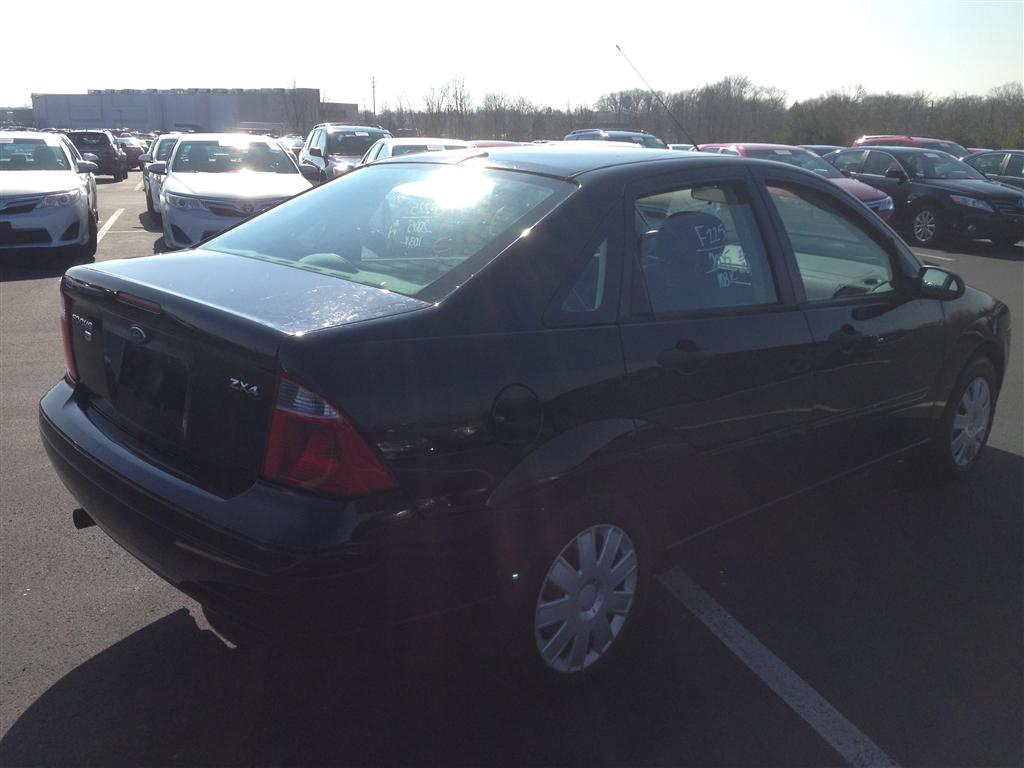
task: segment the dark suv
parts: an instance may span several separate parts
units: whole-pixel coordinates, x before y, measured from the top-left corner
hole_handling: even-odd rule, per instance
[[[91,153],[97,156],[98,175],[111,175],[115,181],[127,180],[129,163],[127,154],[118,144],[109,130],[72,130],[67,133],[68,137],[81,153]]]
[[[341,175],[355,168],[370,147],[380,138],[390,138],[391,134],[379,126],[365,126],[324,123],[316,126],[312,129],[299,153],[299,166],[304,176],[314,184],[322,183]]]
[[[647,148],[664,149],[669,148],[661,139],[643,130],[607,130],[590,128],[592,129],[577,129],[572,131],[564,137],[564,141],[617,141],[637,144]]]
[[[1001,246],[1010,246],[1024,238],[1024,192],[990,181],[978,170],[943,151],[902,147],[848,149],[827,155],[826,159],[845,174],[886,192],[893,200],[895,211],[894,226],[903,228],[914,244],[923,246],[933,245],[948,237],[986,238]]]
[[[342,632],[403,623],[451,609],[490,605],[497,616],[501,663],[555,685],[570,685],[599,671],[638,626],[651,575],[668,547],[770,502],[897,452],[920,448],[932,472],[964,476],[976,465],[989,433],[1008,352],[1011,323],[1006,306],[943,269],[923,265],[875,214],[819,175],[782,163],[668,150],[642,152],[609,142],[607,147],[565,145],[425,153],[369,164],[206,240],[199,250],[73,267],[60,284],[67,373],[41,400],[39,423],[48,457],[82,508],[73,517],[80,528],[95,522],[120,545],[210,611],[277,632]]]

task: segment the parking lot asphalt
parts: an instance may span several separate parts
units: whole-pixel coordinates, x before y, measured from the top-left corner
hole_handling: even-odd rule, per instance
[[[36,401],[63,372],[56,280],[66,264],[0,263],[0,761],[1,765],[92,765],[415,764],[787,766],[896,763],[906,766],[1024,766],[1024,414],[1021,339],[1024,335],[1024,246],[1001,251],[983,242],[918,253],[1006,301],[1014,315],[1013,349],[987,453],[970,483],[936,486],[909,461],[892,460],[766,509],[692,540],[674,552],[666,583],[679,574],[699,591],[686,593],[657,584],[631,655],[597,684],[564,701],[540,700],[505,691],[494,671],[494,651],[475,614],[325,647],[232,648],[211,631],[197,606],[151,573],[95,528],[76,532],[69,516],[76,503],[58,482],[38,440]],[[150,255],[161,234],[147,214],[137,171],[122,183],[100,182],[101,260]]]

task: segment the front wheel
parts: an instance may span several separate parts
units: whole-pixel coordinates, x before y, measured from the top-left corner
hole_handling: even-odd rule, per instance
[[[919,207],[912,212],[911,225],[911,234],[914,244],[921,246],[933,245],[942,239],[944,232],[943,228],[944,224],[943,218],[936,208],[928,205]]]
[[[552,520],[553,531],[548,531],[532,558],[524,583],[513,588],[519,591],[503,621],[510,673],[517,679],[546,690],[569,690],[594,678],[621,653],[635,627],[649,584],[650,561],[643,525],[626,502],[601,495],[587,497]]]

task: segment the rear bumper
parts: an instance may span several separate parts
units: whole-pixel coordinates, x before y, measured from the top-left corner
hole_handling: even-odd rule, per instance
[[[246,625],[270,632],[306,635],[335,634],[402,623],[481,599],[479,579],[464,583],[468,589],[443,589],[434,579],[447,570],[423,546],[419,520],[409,512],[399,494],[386,494],[355,501],[325,500],[258,482],[232,499],[214,496],[140,458],[106,435],[79,404],[73,386],[62,380],[40,402],[40,432],[47,454],[64,484],[105,533],[158,575],[205,606]]]

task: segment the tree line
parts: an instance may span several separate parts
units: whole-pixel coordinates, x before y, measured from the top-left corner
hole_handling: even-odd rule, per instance
[[[860,134],[893,133],[949,138],[969,147],[1024,147],[1024,84],[1015,81],[992,89],[987,94],[934,97],[922,91],[907,94],[869,93],[861,86],[832,91],[818,97],[788,104],[787,93],[779,88],[757,85],[745,76],[727,76],[717,82],[685,91],[653,93],[638,88],[606,94],[592,104],[556,108],[500,93],[487,92],[477,101],[460,77],[428,90],[419,106],[413,107],[405,97],[385,106],[377,116],[365,112],[366,121],[379,123],[397,135],[419,135],[471,139],[498,139],[520,141],[559,139],[576,128],[605,127],[648,130],[670,143],[739,141],[809,144],[849,145]]]

